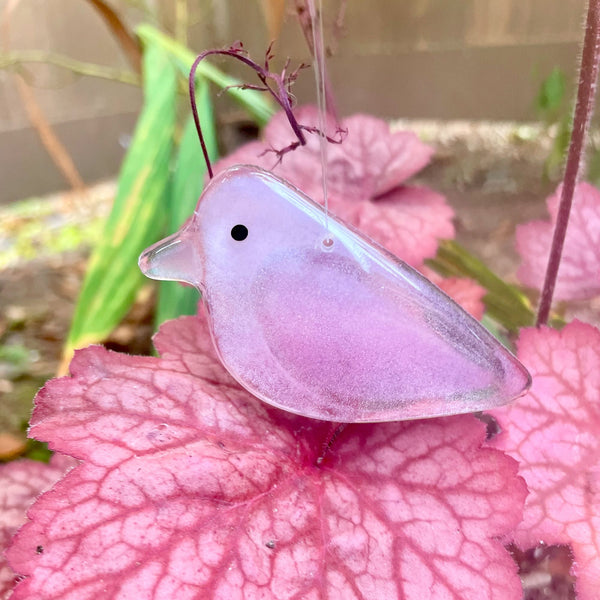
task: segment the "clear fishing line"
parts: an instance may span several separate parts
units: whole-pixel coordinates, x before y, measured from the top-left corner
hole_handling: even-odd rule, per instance
[[[323,245],[329,249],[333,242],[329,235],[328,187],[327,185],[328,175],[327,141],[326,136],[326,120],[327,112],[325,88],[325,56],[323,26],[323,15],[322,0],[317,0],[317,7],[314,0],[308,0],[310,14],[313,43],[313,49],[315,64],[314,69],[317,98],[319,135],[322,176],[322,184],[325,213],[325,224],[326,234],[323,240]]]

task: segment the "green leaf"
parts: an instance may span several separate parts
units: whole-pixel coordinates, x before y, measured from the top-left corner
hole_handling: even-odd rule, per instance
[[[228,88],[227,92],[246,109],[260,127],[265,126],[275,112],[273,104],[264,94],[255,90],[242,90],[231,86],[240,85],[240,81],[227,75],[207,61],[202,61],[197,67],[197,75],[204,77],[222,89]],[[196,56],[193,52],[173,39],[149,24],[142,24],[137,28],[136,33],[143,41],[159,46],[173,58],[178,68],[186,79]]]
[[[144,103],[129,150],[123,164],[119,178],[117,194],[100,243],[95,247],[90,260],[63,355],[63,370],[76,348],[105,339],[126,314],[144,280],[137,264],[138,257],[142,250],[160,237],[165,223],[164,206],[170,175],[169,171],[176,114],[177,73],[167,53],[160,46],[148,43],[144,53]]]
[[[560,68],[555,67],[547,78],[542,83],[536,101],[536,106],[541,116],[546,119],[554,120],[555,114],[562,106],[566,91],[566,81],[565,76]]]
[[[48,464],[53,454],[48,448],[47,444],[31,439],[27,439],[27,446],[22,458],[27,458],[41,462]]]
[[[563,118],[556,124],[556,132],[552,144],[550,152],[544,163],[544,176],[549,180],[559,179],[561,175],[571,137],[572,121],[572,114],[565,114]]]
[[[587,174],[585,179],[597,187],[600,187],[600,151],[598,148],[592,147],[589,153],[587,164]]]
[[[185,126],[178,153],[168,206],[168,234],[173,233],[192,215],[203,188],[203,183],[206,173],[206,168],[192,115],[191,114]],[[182,315],[191,315],[196,314],[199,294],[195,288],[184,286],[176,282],[161,282],[156,317],[157,324]],[[217,137],[208,83],[205,78],[201,78],[196,91],[199,116],[207,148],[211,161],[216,160],[218,154]]]
[[[445,240],[440,243],[436,257],[427,261],[428,265],[442,275],[448,277],[468,277],[473,279],[486,289],[487,293],[483,299],[488,315],[501,324],[510,332],[516,332],[519,328],[533,325],[535,316],[528,298],[517,288],[508,284],[496,275],[478,259],[454,241]]]

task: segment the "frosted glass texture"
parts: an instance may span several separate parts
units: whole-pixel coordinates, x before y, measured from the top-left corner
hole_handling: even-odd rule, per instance
[[[288,183],[263,170],[248,166],[235,166],[219,174],[206,186],[193,217],[179,232],[147,249],[140,258],[140,268],[151,279],[187,281],[200,289],[206,307],[215,346],[224,366],[243,387],[265,402],[299,415],[339,422],[368,422],[413,419],[485,410],[501,405],[525,393],[531,378],[522,364],[474,319],[425,277],[362,235],[331,216],[326,230],[324,209]]]

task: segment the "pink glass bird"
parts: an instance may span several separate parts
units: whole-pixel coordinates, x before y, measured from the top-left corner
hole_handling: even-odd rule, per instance
[[[140,268],[151,279],[184,281],[198,287],[206,307],[214,344],[225,367],[244,388],[271,405],[308,417],[339,422],[377,422],[432,417],[490,409],[502,405],[525,393],[531,378],[522,364],[472,317],[426,278],[372,241],[330,215],[327,219],[323,208],[288,183],[270,173],[251,166],[235,166],[214,177],[205,188],[193,217],[179,232],[147,249],[140,258]]]

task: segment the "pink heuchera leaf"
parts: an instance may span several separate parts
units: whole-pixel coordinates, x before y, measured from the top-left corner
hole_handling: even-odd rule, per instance
[[[491,441],[494,446],[507,452],[519,461],[521,474],[525,477],[530,493],[526,502],[524,519],[514,534],[515,540],[521,548],[533,547],[541,540],[549,544],[571,544],[575,558],[573,567],[577,580],[578,599],[583,600],[597,599],[600,585],[600,330],[575,320],[560,332],[549,328],[523,330],[518,347],[519,358],[530,370],[533,380],[530,392],[512,404],[493,411],[503,431]]]
[[[573,204],[554,295],[557,300],[585,300],[600,294],[600,191],[588,183],[579,183],[576,187]],[[560,199],[561,185],[554,194],[547,199],[547,206],[552,221],[535,221],[516,227],[516,244],[523,263],[516,274],[522,283],[533,288],[542,289],[550,247]]]
[[[69,469],[78,464],[73,458],[62,455],[54,455],[49,464],[27,459],[18,460],[5,464],[0,464],[0,598],[7,598],[14,586],[16,575],[8,565],[4,553],[13,535],[26,521],[26,510],[42,492],[51,487]],[[42,547],[35,550],[44,552]]]
[[[463,278],[446,278],[436,277],[433,281],[445,292],[474,317],[480,321],[483,316],[485,308],[483,298],[487,291],[475,282],[471,280]]]
[[[483,299],[487,291],[474,281],[470,279],[453,277],[449,278],[444,278],[428,267],[424,266],[420,270],[422,274],[435,284],[474,317],[479,320],[482,318],[485,310]]]
[[[345,221],[361,230],[412,266],[420,266],[424,260],[435,255],[439,239],[454,238],[453,212],[441,195],[428,188],[403,185],[405,181],[428,164],[433,149],[422,143],[414,133],[405,131],[392,132],[385,121],[366,115],[355,115],[342,121],[341,126],[348,132],[342,144],[328,144],[328,194],[330,210]],[[289,181],[316,201],[323,203],[323,193],[320,175],[322,170],[318,135],[306,133],[307,144],[285,154],[278,165],[276,155],[268,149],[280,150],[295,141],[285,114],[281,112],[275,115],[265,129],[263,142],[251,142],[214,165],[217,172],[235,164],[254,164],[270,170]],[[300,123],[315,127],[318,121],[317,110],[313,105],[297,108],[295,115]],[[327,132],[333,134],[336,126],[329,122]]]
[[[31,521],[18,534],[9,555],[13,568],[27,578],[17,586],[13,599],[221,599],[306,599],[517,600],[522,594],[514,563],[498,539],[519,522],[526,491],[514,461],[496,450],[482,447],[486,432],[482,423],[468,415],[423,421],[349,426],[337,437],[322,461],[323,446],[333,430],[330,423],[309,420],[267,407],[236,385],[219,364],[210,346],[206,324],[202,318],[190,317],[165,324],[155,342],[163,358],[125,356],[94,347],[78,352],[71,366],[72,377],[50,381],[38,397],[32,423],[32,434],[84,461],[29,510]]]

